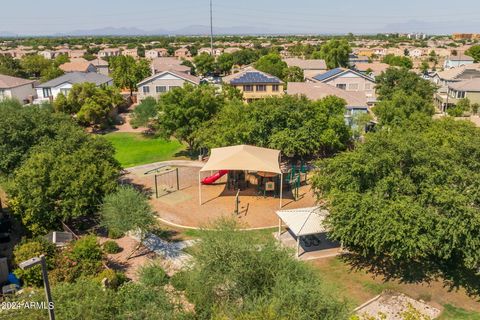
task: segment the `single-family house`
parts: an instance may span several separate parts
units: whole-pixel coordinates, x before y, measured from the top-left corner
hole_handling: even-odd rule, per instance
[[[6,99],[15,99],[25,104],[33,101],[35,96],[34,81],[0,74],[0,101]]]
[[[353,54],[350,54],[349,56],[349,60],[348,62],[350,66],[353,66],[357,64],[358,63],[366,63],[370,62],[370,58],[366,56]]]
[[[38,85],[35,87],[38,99],[38,102],[55,99],[59,93],[68,94],[74,84],[85,83],[93,83],[97,86],[107,86],[113,84],[113,79],[104,75],[93,72],[70,72],[61,76],[46,82]]]
[[[266,98],[270,96],[279,96],[284,94],[284,82],[278,78],[269,74],[257,70],[252,67],[247,67],[241,71],[223,78],[223,82],[232,86],[238,89],[242,92],[244,100],[248,102],[258,99]]]
[[[467,80],[462,80],[457,82],[451,83],[447,85],[447,90],[446,94],[438,93],[435,96],[435,100],[438,107],[441,111],[446,111],[447,107],[453,106],[457,104],[459,100],[466,98],[472,103],[480,103],[480,78],[474,78]]]
[[[82,58],[78,59],[72,59],[72,61],[63,64],[58,67],[65,72],[97,72],[97,68],[90,62]]]
[[[480,78],[480,63],[475,63],[473,64],[465,65],[444,70],[440,71],[434,73],[430,80],[440,87],[444,87],[451,83],[457,82],[463,80],[467,80],[475,78]]]
[[[165,57],[161,58],[157,58],[152,60],[151,64],[152,70],[152,74],[161,73],[159,72],[168,71],[173,71],[185,73],[190,74],[191,70],[191,68],[182,64],[182,61],[179,60],[173,57]]]
[[[145,57],[152,60],[159,57],[167,57],[168,55],[168,50],[163,48],[158,48],[160,49],[155,49],[147,50],[145,53]]]
[[[212,54],[212,50],[211,48],[203,47],[199,49],[198,48],[197,55],[205,54],[204,53],[209,55]]]
[[[200,78],[192,75],[181,72],[171,71],[164,71],[147,78],[137,84],[138,90],[137,98],[139,102],[148,97],[152,97],[157,98],[161,95],[177,87],[182,87],[186,83],[190,83],[194,85],[200,85]]]
[[[236,47],[229,47],[224,49],[224,53],[228,53],[230,54],[241,50],[240,48]]]
[[[419,58],[426,54],[425,53],[424,49],[420,48],[412,48],[414,49],[409,49],[409,56],[413,58]]]
[[[186,48],[180,48],[176,50],[175,51],[174,56],[177,58],[186,58],[191,56],[191,55],[190,51]]]
[[[135,59],[138,58],[138,53],[137,48],[132,48],[134,49],[124,49],[121,54],[124,56],[129,56],[135,58]]]
[[[53,51],[47,50],[43,50],[45,51],[41,51],[37,53],[42,56],[46,59],[49,59],[50,60],[55,58],[55,54],[57,54]]]
[[[327,84],[319,82],[316,83],[312,82],[289,82],[287,85],[287,95],[302,95],[311,100],[319,100],[329,96],[336,96],[346,101],[345,119],[349,125],[353,124],[352,118],[356,115],[362,113],[369,113],[368,106],[369,106],[366,95],[362,92],[349,91],[343,90]]]
[[[391,66],[385,63],[375,61],[371,63],[356,63],[354,69],[372,78],[373,78],[379,75],[390,67]]]
[[[324,59],[309,59],[291,58],[287,58],[283,60],[289,67],[296,66],[303,70],[305,78],[309,78],[319,74],[326,71],[327,67]]]
[[[349,69],[341,68],[336,68],[308,79],[309,80],[314,82],[318,82],[325,83],[343,90],[350,91],[363,92],[367,98],[369,104],[373,104],[376,100],[375,95],[375,80],[369,76],[357,71]]]
[[[107,48],[100,50],[98,53],[98,57],[103,58],[115,56],[119,56],[121,54],[121,50],[117,48]]]
[[[109,66],[108,62],[100,58],[97,58],[89,62],[97,69],[97,73],[107,76],[109,75]]]
[[[77,49],[73,50],[70,50],[68,54],[68,55],[70,59],[75,59],[82,58],[85,54],[88,51],[81,49]]]
[[[472,57],[464,55],[458,55],[456,56],[451,56],[447,57],[444,63],[444,67],[445,69],[457,67],[462,66],[469,65],[474,63],[474,59]]]

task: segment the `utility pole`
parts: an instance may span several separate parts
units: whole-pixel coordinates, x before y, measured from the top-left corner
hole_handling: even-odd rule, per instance
[[[213,48],[213,15],[212,4],[212,0],[210,0],[210,31],[211,49],[211,53],[212,57],[214,55]]]

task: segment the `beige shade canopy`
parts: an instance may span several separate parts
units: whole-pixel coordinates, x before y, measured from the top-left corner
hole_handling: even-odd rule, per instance
[[[282,210],[276,211],[277,216],[281,219],[296,236],[303,236],[322,233],[327,232],[328,230],[324,223],[325,219],[329,212],[318,207],[310,207],[308,208],[303,208],[287,210]]]
[[[280,151],[278,150],[257,147],[246,145],[239,145],[220,148],[215,148],[211,150],[211,154],[208,161],[200,171],[234,170],[253,171],[260,171],[281,174],[279,159]]]

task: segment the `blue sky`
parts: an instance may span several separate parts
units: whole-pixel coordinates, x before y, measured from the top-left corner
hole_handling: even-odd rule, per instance
[[[389,32],[393,31],[408,32],[446,33],[455,32],[480,32],[480,1],[476,0],[402,0],[398,1],[380,0],[345,0],[341,1],[323,0],[275,0],[214,0],[214,24],[219,27],[241,27],[245,26],[271,32],[286,33],[345,33],[349,32],[358,33]],[[49,34],[66,32],[79,29],[86,30],[108,27],[118,27],[138,28],[144,30],[176,30],[192,25],[208,25],[209,21],[208,0],[135,0],[82,0],[78,1],[66,0],[24,0],[22,1],[5,1],[0,7],[0,31],[7,31],[19,34]]]

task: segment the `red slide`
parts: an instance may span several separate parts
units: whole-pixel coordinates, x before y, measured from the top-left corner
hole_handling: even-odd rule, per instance
[[[204,178],[201,182],[203,183],[201,184],[209,185],[213,184],[213,183],[223,176],[228,173],[228,170],[220,170],[220,171],[211,176]]]

